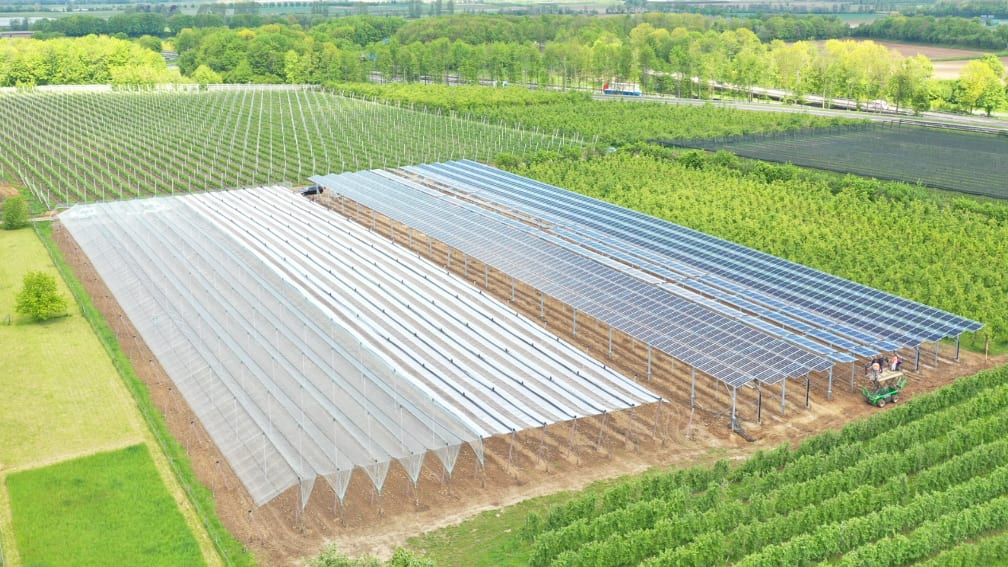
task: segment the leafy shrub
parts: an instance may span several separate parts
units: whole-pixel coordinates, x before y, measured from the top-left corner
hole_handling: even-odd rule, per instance
[[[8,230],[12,230],[24,227],[28,225],[28,207],[24,198],[19,195],[14,197],[10,197],[3,201],[3,227]]]
[[[16,311],[21,314],[26,315],[37,321],[44,321],[65,314],[67,307],[67,301],[58,291],[55,278],[51,275],[43,272],[29,272],[24,276],[22,289],[18,294],[16,300]]]
[[[699,170],[704,168],[706,160],[705,152],[701,150],[689,150],[680,154],[678,158],[679,163],[685,167],[691,169]]]
[[[753,173],[758,177],[767,183],[784,182],[791,180],[794,176],[795,172],[793,166],[782,164],[776,164],[765,162],[758,162],[753,169]]]

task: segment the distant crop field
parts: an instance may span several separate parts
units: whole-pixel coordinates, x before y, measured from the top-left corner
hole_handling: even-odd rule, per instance
[[[163,484],[146,445],[135,445],[121,450],[94,455],[9,475],[7,480],[17,544],[24,565],[135,565],[154,566],[203,565],[204,561],[199,547],[176,503]]]
[[[306,186],[311,175],[421,163],[463,157],[489,162],[497,153],[559,148],[560,138],[436,111],[413,110],[409,105],[392,105],[305,88],[239,87],[206,91],[104,92],[49,92],[0,94],[0,121],[9,127],[0,131],[0,174],[18,179],[48,208],[83,202],[162,195],[276,183]]]
[[[914,126],[868,126],[815,131],[795,132],[765,136],[745,136],[714,140],[681,143],[710,150],[726,150],[741,156],[768,161],[787,163],[808,167],[923,185],[935,188],[998,198],[1008,198],[1008,137]]]

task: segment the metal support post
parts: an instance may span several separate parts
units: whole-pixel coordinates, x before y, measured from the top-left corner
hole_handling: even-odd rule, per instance
[[[851,361],[851,366],[850,387],[852,394],[855,390],[855,386],[854,384],[855,378],[855,367],[856,361]]]
[[[572,335],[577,338],[577,310],[576,308],[572,308],[573,313],[572,320]]]
[[[513,276],[511,279],[511,302],[515,302],[516,298],[515,287],[515,281]]]
[[[960,337],[961,336],[957,335],[955,341],[955,350],[954,359],[957,363],[959,361],[960,345]]]
[[[787,379],[785,378],[781,383],[782,392],[781,401],[781,414],[784,415],[786,410],[786,389]]]
[[[468,278],[468,254],[464,254],[464,275],[467,280]]]
[[[940,341],[936,341],[935,344],[934,364],[937,366],[939,361],[939,357]]]
[[[651,380],[652,372],[652,348],[650,343],[647,348],[647,378],[649,382]]]
[[[545,307],[544,292],[540,292],[540,316],[541,320],[545,320]]]
[[[920,364],[920,347],[919,345],[915,347],[915,366],[914,370],[919,372]]]
[[[810,407],[809,397],[810,393],[810,374],[806,374],[806,382],[805,403],[805,407],[808,408]]]
[[[757,423],[761,424],[761,418],[762,396],[762,392],[760,382],[756,380],[757,400]]]
[[[827,399],[832,401],[832,394],[833,372],[833,367],[829,368],[828,380]]]
[[[737,393],[737,388],[733,386],[732,389],[732,398],[731,421],[731,425],[732,431],[736,431],[737,427],[736,399]]]
[[[489,272],[488,265],[484,263],[485,288],[485,289],[489,290]]]
[[[452,252],[452,248],[450,247],[448,248],[447,257],[447,262],[446,267],[450,270],[451,266]]]
[[[695,409],[696,389],[696,372],[695,367],[691,367],[691,382],[690,401],[690,405],[691,409]]]

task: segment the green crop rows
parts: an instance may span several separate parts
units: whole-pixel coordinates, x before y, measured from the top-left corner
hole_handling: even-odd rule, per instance
[[[159,195],[274,183],[303,185],[311,175],[462,158],[490,161],[497,153],[557,149],[565,142],[558,138],[437,112],[426,112],[308,89],[238,88],[217,91],[95,92],[19,93],[0,95],[0,119],[7,127],[0,131],[0,169],[18,178],[46,205],[51,207],[78,202]]]
[[[520,536],[531,565],[747,565],[796,565],[835,560],[844,565],[900,565],[928,559],[940,553],[966,557],[985,557],[1005,549],[1004,537],[999,535],[1008,521],[1008,424],[1000,413],[1008,399],[1008,369],[1001,368],[966,378],[947,388],[841,430],[815,437],[793,451],[784,446],[773,451],[759,453],[733,470],[725,460],[710,468],[699,467],[627,481],[602,493],[578,497],[543,514],[530,514]],[[961,551],[949,551],[969,540],[971,546]]]
[[[814,168],[919,184],[936,188],[999,198],[1008,198],[1008,136],[912,126],[878,126],[738,137],[721,140],[693,141],[678,141],[673,144],[713,150],[728,150],[741,156],[769,161],[784,162]]]

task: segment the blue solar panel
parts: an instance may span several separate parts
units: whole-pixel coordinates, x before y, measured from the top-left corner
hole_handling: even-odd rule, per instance
[[[709,307],[683,297],[684,289],[677,293],[648,283],[564,245],[523,224],[507,221],[500,215],[474,205],[466,205],[404,180],[394,180],[369,172],[312,177],[313,181],[396,220],[413,227],[540,290],[673,356],[733,386],[738,386],[753,380],[771,383],[833,366],[831,360],[773,336]]]
[[[845,334],[878,351],[917,344],[980,329],[979,323],[760,252],[655,218],[472,162],[465,161],[408,168],[425,175],[450,179],[456,184],[464,184],[478,195],[541,218],[592,238],[604,238],[612,245],[637,250],[643,249],[674,265],[686,265],[699,272],[708,274],[705,279],[720,283],[719,287],[740,294],[747,294],[754,301],[794,313],[797,318],[809,320],[817,326]]]

